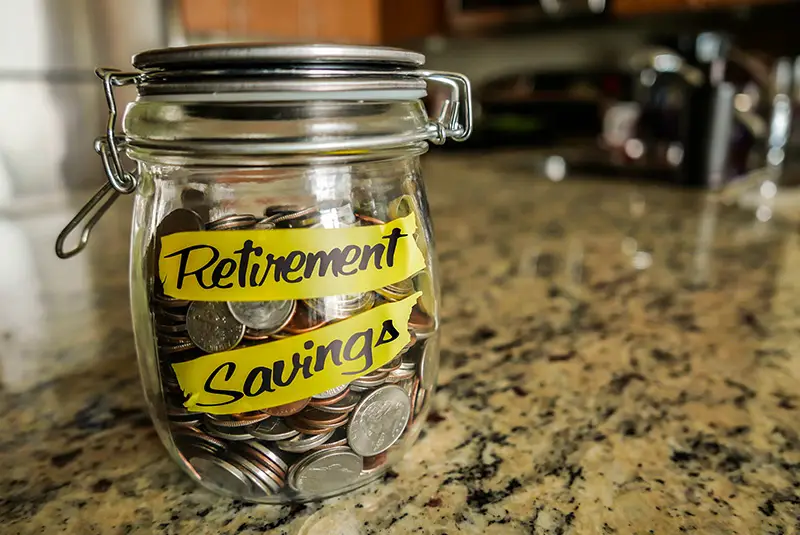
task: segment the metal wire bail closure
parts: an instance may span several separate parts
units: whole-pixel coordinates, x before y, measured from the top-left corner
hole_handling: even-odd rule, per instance
[[[465,140],[470,137],[473,127],[473,119],[471,86],[469,80],[464,76],[457,73],[438,71],[417,71],[426,81],[449,86],[451,93],[451,98],[444,101],[436,119],[428,122],[429,141],[438,145],[442,144],[449,138],[459,142]]]
[[[118,111],[113,89],[147,79],[148,73],[126,73],[113,69],[96,69],[96,75],[102,80],[109,113],[105,135],[95,140],[94,149],[101,157],[107,181],[64,228],[56,239],[55,250],[58,257],[65,259],[76,255],[86,247],[93,227],[121,194],[129,194],[135,191],[139,181],[136,174],[124,169],[121,159],[121,154],[125,147],[125,138],[115,133]],[[431,118],[424,129],[415,133],[413,137],[417,140],[426,140],[435,144],[442,144],[449,138],[459,142],[465,140],[471,135],[473,118],[470,83],[466,77],[456,73],[436,71],[415,70],[397,74],[422,78],[426,82],[446,85],[450,91],[450,98],[445,100],[435,118]],[[85,221],[77,244],[72,250],[65,250],[64,245],[68,236]]]
[[[105,95],[109,111],[109,116],[105,135],[96,139],[94,143],[94,149],[100,155],[106,175],[107,181],[98,191],[79,211],[60,233],[56,241],[55,250],[58,257],[64,259],[72,257],[82,251],[88,243],[91,231],[102,216],[118,198],[120,194],[131,194],[138,186],[138,179],[135,174],[125,170],[119,157],[125,145],[124,138],[116,135],[117,107],[114,94],[114,87],[132,84],[139,75],[131,73],[124,73],[111,69],[96,69],[96,74],[103,82]],[[67,238],[86,218],[88,218],[81,231],[78,243],[73,249],[65,250],[64,246]]]

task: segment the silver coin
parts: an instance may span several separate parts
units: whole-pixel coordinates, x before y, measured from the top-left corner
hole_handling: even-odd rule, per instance
[[[327,390],[319,393],[313,396],[312,395],[312,399],[328,399],[333,397],[339,394],[345,390],[349,385],[348,383],[341,385]]]
[[[299,432],[288,427],[281,418],[275,417],[272,417],[259,423],[259,425],[252,429],[251,433],[255,438],[267,441],[276,441],[289,439],[299,435]]]
[[[326,413],[340,414],[352,411],[356,406],[360,400],[361,396],[354,392],[350,392],[342,399],[330,405],[315,407],[318,411]]]
[[[312,453],[299,461],[290,469],[287,478],[291,487],[300,492],[305,492],[311,494],[324,494],[344,487],[353,482],[360,476],[363,466],[362,458],[346,447],[338,447]]]
[[[246,496],[252,493],[252,485],[250,480],[243,471],[232,464],[218,457],[213,457],[209,455],[197,455],[188,460],[202,481],[226,490],[236,495]]]
[[[257,441],[254,440],[242,443],[243,446],[249,446],[271,460],[281,469],[285,472],[289,468],[288,465],[278,453],[268,446]]]
[[[402,434],[410,418],[411,404],[409,397],[401,387],[394,385],[386,385],[375,390],[364,397],[353,412],[348,425],[348,442],[353,451],[363,456],[371,456],[376,455],[386,450],[396,442]]]
[[[260,301],[238,302],[228,302],[227,305],[233,317],[239,322],[250,328],[257,330],[262,334],[267,334],[276,332],[283,328],[291,318],[295,310],[296,302],[292,300],[286,300],[284,301]]]
[[[239,427],[224,427],[213,425],[210,421],[206,421],[206,427],[212,436],[231,441],[240,441],[249,440],[254,438],[250,432],[255,426],[255,424]]]
[[[311,309],[321,314],[327,319],[343,319],[370,309],[374,305],[375,295],[372,291],[359,294],[345,294],[311,299],[305,300]]]
[[[253,487],[265,495],[269,495],[280,491],[280,486],[273,480],[258,466],[246,458],[230,451],[227,455],[227,460],[233,465],[240,469],[245,475],[249,477],[250,482]]]
[[[329,432],[317,435],[307,435],[301,434],[291,439],[283,441],[276,442],[277,447],[283,451],[294,453],[304,453],[326,442],[333,434],[334,430],[329,431]]]
[[[405,369],[401,368],[390,373],[388,379],[387,377],[387,382],[397,382],[409,379],[415,377],[415,371],[412,369]]]
[[[244,336],[245,326],[236,320],[224,302],[193,302],[188,309],[186,320],[188,335],[197,347],[208,353],[213,353],[225,351],[232,349],[238,345]]]
[[[419,364],[419,374],[421,383],[423,388],[428,389],[435,387],[439,366],[439,358],[438,337],[430,339],[426,343]]]

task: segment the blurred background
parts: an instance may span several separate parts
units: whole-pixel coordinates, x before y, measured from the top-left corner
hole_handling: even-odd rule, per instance
[[[791,184],[791,116],[800,91],[799,34],[792,26],[800,14],[800,2],[792,0],[138,0],[31,0],[0,3],[0,206],[20,208],[20,202],[61,190],[89,188],[102,184],[101,168],[90,143],[103,129],[106,107],[98,80],[93,75],[94,66],[130,67],[130,55],[146,48],[220,41],[315,41],[404,46],[426,53],[429,67],[468,74],[474,85],[477,111],[475,135],[465,145],[449,144],[438,150],[481,151],[512,148],[531,149],[530,170],[557,181],[574,172],[606,178],[622,177],[717,189],[768,169],[782,173],[784,183]]]

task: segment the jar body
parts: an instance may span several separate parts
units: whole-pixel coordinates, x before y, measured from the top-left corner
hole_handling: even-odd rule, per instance
[[[138,155],[140,179],[133,216],[131,267],[131,298],[138,359],[149,410],[160,437],[172,456],[199,485],[235,498],[266,503],[284,503],[313,500],[340,494],[377,478],[406,452],[417,436],[432,398],[438,367],[438,288],[430,217],[419,169],[419,154],[410,152],[392,156],[276,166],[244,166],[229,158],[215,165],[169,165]],[[407,256],[417,255],[422,261],[398,267]]]

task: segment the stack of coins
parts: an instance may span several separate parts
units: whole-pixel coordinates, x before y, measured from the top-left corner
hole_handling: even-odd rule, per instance
[[[251,302],[190,302],[165,296],[155,261],[147,259],[153,274],[150,302],[156,336],[166,411],[174,443],[194,474],[209,485],[232,494],[257,500],[281,492],[301,496],[317,496],[335,493],[368,478],[377,477],[385,467],[389,450],[400,445],[423,410],[434,381],[436,352],[429,344],[435,343],[435,319],[415,304],[408,324],[412,339],[397,357],[376,370],[347,384],[299,401],[258,411],[229,415],[189,412],[171,365],[205,355],[260,344],[306,333],[363,312],[383,303],[401,300],[417,291],[414,277],[371,292],[296,301],[286,300]],[[385,223],[370,215],[354,213],[349,203],[310,206],[283,205],[266,207],[262,218],[249,214],[229,214],[204,224],[198,214],[183,207],[164,217],[156,232],[156,238],[180,231],[303,228],[334,228]],[[158,238],[150,249],[158,258]]]

